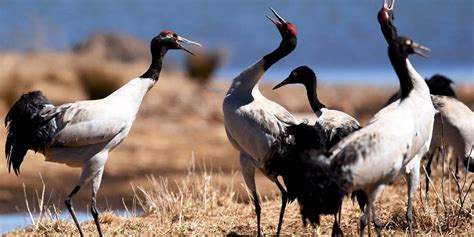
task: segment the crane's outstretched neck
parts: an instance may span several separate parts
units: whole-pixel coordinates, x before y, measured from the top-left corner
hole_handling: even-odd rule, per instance
[[[392,20],[388,20],[388,22],[384,24],[380,23],[382,34],[383,32],[384,37],[388,44],[394,39],[398,37],[398,33],[397,29],[393,23]]]
[[[158,50],[152,50],[152,61],[149,68],[140,78],[147,78],[151,79],[156,82],[159,78],[160,73],[162,68],[162,62],[165,55],[168,50],[165,46],[159,46]]]
[[[399,79],[400,85],[400,90],[401,100],[406,99],[412,90],[413,90],[414,86],[413,81],[409,72],[407,64],[407,54],[401,54],[397,53],[395,48],[392,44],[389,48],[388,52],[390,60],[395,71]]]
[[[283,39],[278,48],[276,49],[272,52],[264,56],[263,59],[264,63],[263,68],[264,71],[268,70],[271,66],[281,59],[286,56],[294,50],[296,46],[296,43],[297,39],[296,38],[292,38],[290,39]]]
[[[232,84],[227,94],[231,94],[235,93],[246,94],[250,95],[255,88],[259,89],[258,88],[258,83],[265,72],[269,68],[274,64],[281,59],[286,56],[294,50],[296,46],[296,37],[289,39],[283,39],[278,48],[272,52],[268,54],[242,72],[234,79]]]

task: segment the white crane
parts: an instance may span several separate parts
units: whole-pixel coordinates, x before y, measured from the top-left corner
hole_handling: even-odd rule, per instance
[[[428,160],[426,167],[427,175],[431,175],[431,164],[435,150],[441,146],[442,141],[453,148],[456,156],[456,174],[459,178],[459,167],[458,162],[462,160],[467,170],[474,173],[474,150],[474,113],[464,104],[458,100],[453,90],[450,86],[451,80],[441,75],[435,75],[426,81],[430,89],[431,96],[434,107],[439,111],[435,118],[433,133]],[[428,190],[428,178],[426,181],[426,193]]]
[[[473,159],[474,155],[471,151],[474,144],[474,124],[471,122],[474,121],[474,114],[467,106],[457,99],[456,93],[451,86],[452,80],[440,74],[436,74],[429,79],[425,80],[429,88],[433,105],[438,112],[435,116],[432,138],[429,153],[426,155],[428,160],[425,166],[427,173],[425,191],[428,192],[429,188],[429,180],[428,178],[431,174],[431,165],[435,152],[441,147],[443,140],[446,145],[451,146],[454,150],[456,158],[456,175],[459,179],[459,160],[463,162],[469,172],[474,172],[473,161],[469,162],[470,159]],[[398,99],[399,96],[397,91],[387,102],[387,105]]]
[[[277,12],[270,8],[277,20],[267,16],[276,26],[281,35],[282,40],[277,49],[261,58],[238,75],[233,81],[223,101],[224,125],[229,141],[240,153],[240,161],[241,171],[247,186],[252,192],[257,220],[257,235],[260,235],[260,216],[261,210],[255,184],[255,169],[261,170],[268,178],[276,183],[282,194],[282,207],[279,220],[277,234],[278,236],[281,228],[282,220],[287,201],[286,192],[283,187],[279,182],[276,174],[265,168],[266,156],[277,137],[284,133],[288,125],[296,123],[295,119],[288,111],[278,104],[264,97],[259,90],[259,82],[263,74],[275,63],[287,55],[295,49],[297,41],[297,34],[295,26],[282,18]]]
[[[329,157],[320,154],[317,146],[312,150],[299,149],[297,145],[286,145],[279,149],[279,160],[272,166],[278,166],[289,192],[295,192],[300,206],[303,219],[309,219],[311,223],[318,223],[320,214],[336,214],[342,204],[343,197],[357,190],[362,190],[367,195],[367,203],[360,221],[360,233],[362,234],[369,221],[371,209],[377,231],[380,235],[380,227],[377,222],[374,204],[385,184],[392,182],[398,174],[411,159],[417,155],[426,153],[429,148],[435,111],[431,103],[428,87],[407,59],[408,55],[414,53],[425,56],[421,50],[428,49],[405,37],[398,37],[389,44],[389,57],[400,81],[401,99],[382,109],[373,117],[367,126],[349,135],[334,146]],[[289,127],[287,136],[294,136],[298,142],[298,134],[292,133],[294,129]]]
[[[292,71],[287,78],[273,88],[276,89],[288,84],[304,84],[307,93],[307,97],[311,107],[317,118],[315,125],[320,133],[320,140],[323,144],[325,149],[329,150],[344,137],[361,128],[359,122],[351,116],[341,111],[330,109],[320,102],[317,92],[317,78],[313,70],[307,66],[300,66]]]
[[[199,44],[179,36],[173,31],[165,30],[151,40],[151,46],[152,61],[148,70],[141,76],[130,81],[105,98],[97,100],[80,101],[56,106],[52,105],[40,91],[35,91],[24,94],[12,107],[5,118],[5,123],[8,131],[5,149],[9,172],[12,166],[15,174],[19,175],[21,162],[29,149],[44,154],[46,161],[60,163],[73,167],[80,167],[82,171],[78,183],[66,199],[65,203],[76,225],[81,236],[85,236],[77,220],[73,206],[73,200],[82,185],[88,182],[92,182],[91,210],[99,235],[102,236],[96,204],[96,198],[109,152],[119,145],[126,138],[135,119],[141,103],[145,95],[158,81],[163,58],[169,49],[181,49],[193,54],[193,53],[178,43],[183,42],[200,46]]]

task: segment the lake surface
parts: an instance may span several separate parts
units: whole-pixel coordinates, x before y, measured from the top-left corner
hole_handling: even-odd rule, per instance
[[[9,214],[0,214],[0,235],[12,230],[19,228],[23,228],[27,227],[31,225],[31,219],[29,213],[13,213]],[[82,222],[90,220],[92,221],[94,219],[90,213],[82,212],[76,212],[76,215],[79,222]],[[66,210],[61,213],[58,217],[62,220],[66,220],[74,223],[70,215]],[[113,210],[114,214],[118,216],[125,217],[129,216],[133,214],[127,212],[123,210]],[[139,212],[132,215],[141,215],[141,213]],[[33,215],[33,218],[37,219],[37,215]]]
[[[275,48],[281,39],[274,26],[265,18],[265,14],[271,14],[267,7],[272,6],[285,18],[295,24],[298,30],[298,45],[295,51],[272,68],[270,72],[282,77],[296,67],[304,64],[313,67],[324,80],[359,82],[363,81],[386,83],[394,80],[387,80],[386,76],[395,77],[387,56],[387,47],[379,28],[376,15],[382,4],[382,0],[361,0],[357,1],[343,0],[262,1],[244,0],[235,1],[199,0],[158,1],[146,0],[85,0],[81,1],[37,0],[1,0],[0,5],[0,50],[21,50],[42,49],[67,50],[76,43],[84,40],[96,32],[122,32],[143,40],[147,42],[163,29],[173,29],[179,34],[202,43],[205,48],[225,47],[230,54],[219,75],[233,75]],[[396,1],[395,20],[400,34],[408,36],[432,49],[429,60],[416,56],[411,57],[412,62],[422,75],[427,76],[442,72],[456,81],[474,81],[474,29],[471,24],[474,20],[474,1],[470,0],[447,1],[443,0]],[[170,53],[168,57],[179,62],[183,54]],[[384,78],[379,78],[382,72]]]
[[[395,77],[387,56],[387,47],[379,28],[376,15],[382,4],[382,0],[361,0],[357,1],[341,0],[264,1],[242,0],[237,1],[195,0],[162,1],[142,0],[94,0],[72,1],[46,0],[1,0],[0,5],[0,50],[21,50],[42,49],[67,50],[76,43],[84,40],[96,32],[122,32],[143,40],[147,42],[163,29],[173,29],[179,34],[202,43],[205,48],[225,47],[230,54],[219,75],[230,75],[241,70],[275,48],[281,39],[274,26],[265,18],[265,14],[271,14],[267,7],[272,6],[285,18],[295,24],[298,30],[298,45],[295,51],[272,68],[280,77],[288,73],[294,68],[303,64],[308,65],[327,76],[329,80],[356,82],[367,80],[371,82],[379,80],[381,84],[391,80],[384,79],[389,75]],[[416,56],[411,57],[413,64],[427,76],[442,72],[456,81],[474,81],[474,29],[471,24],[474,20],[474,1],[470,0],[445,1],[441,0],[396,1],[395,20],[400,34],[408,36],[432,49],[430,61]],[[179,62],[182,54],[172,53],[169,57]],[[384,74],[384,78],[380,79],[380,73]]]
[[[19,228],[24,228],[30,225],[31,225],[31,221],[30,217],[28,213],[13,213],[11,214],[0,214],[0,235],[12,230]],[[90,219],[91,220],[93,219],[92,216],[87,214],[88,213],[80,212],[75,213],[77,214],[78,221],[82,222]],[[73,221],[69,214],[70,213],[62,213],[59,217],[60,219]]]

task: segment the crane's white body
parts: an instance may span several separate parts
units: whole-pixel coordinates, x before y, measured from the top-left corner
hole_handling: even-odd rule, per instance
[[[351,125],[356,125],[360,126],[359,122],[354,118],[351,116],[341,111],[326,108],[322,108],[320,113],[319,115],[317,114],[318,120],[317,118],[316,123],[320,124],[321,126],[328,127],[336,128],[342,126],[348,125],[353,126]]]
[[[127,136],[135,119],[141,103],[145,95],[153,86],[157,82],[151,79],[137,78],[132,80],[105,98],[97,100],[88,100],[65,104],[55,107],[49,107],[45,108],[43,113],[46,117],[49,114],[56,114],[54,119],[57,129],[52,145],[44,152],[47,161],[65,164],[74,167],[82,167],[83,170],[78,185],[82,185],[85,182],[102,174],[103,170],[109,151],[113,149],[123,141]],[[98,180],[100,184],[100,176]]]
[[[336,145],[333,151],[331,158],[338,156],[349,156],[353,159],[345,168],[352,170],[353,186],[352,191],[359,190],[364,190],[368,196],[369,203],[364,213],[367,219],[373,204],[377,198],[384,185],[393,182],[399,173],[410,161],[416,157],[422,157],[429,149],[431,140],[434,117],[436,111],[432,105],[428,87],[425,82],[412,66],[407,58],[407,66],[409,74],[414,86],[407,98],[397,100],[381,110],[373,117],[367,126],[353,133]]]
[[[474,148],[474,114],[467,106],[455,98],[447,96],[431,95],[431,100],[434,107],[438,112],[435,116],[433,125],[432,136],[430,143],[429,152],[422,154],[417,154],[407,165],[404,170],[404,174],[406,177],[408,184],[408,197],[407,218],[409,218],[409,222],[411,222],[412,214],[412,199],[419,188],[421,160],[424,155],[432,154],[441,146],[443,139],[445,144],[453,147],[456,155],[456,159],[473,160],[474,158],[474,152],[472,151]],[[428,166],[427,170],[431,168]]]
[[[437,95],[431,95],[434,107],[440,112],[435,116],[435,120],[430,152],[434,152],[434,150],[440,146],[443,138],[445,143],[453,147],[455,154],[464,158],[469,157],[474,158],[474,151],[472,151],[474,144],[474,113],[464,104],[455,98]]]
[[[241,152],[241,162],[244,175],[246,169],[253,169],[249,166],[253,166],[262,170],[266,156],[270,148],[280,134],[284,132],[286,127],[290,124],[295,124],[296,120],[288,111],[278,104],[264,97],[259,90],[258,83],[264,72],[262,59],[248,68],[235,78],[223,101],[224,124],[228,138],[231,143],[237,150]],[[255,184],[248,183],[250,190],[255,191]]]

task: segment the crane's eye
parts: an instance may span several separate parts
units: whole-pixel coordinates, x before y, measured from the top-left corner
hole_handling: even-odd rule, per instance
[[[405,43],[407,45],[411,45],[412,43],[412,41],[410,40],[406,40]]]
[[[174,36],[172,34],[168,34],[167,33],[166,38],[172,38]]]
[[[297,76],[298,73],[297,72],[293,72],[292,75],[293,76]]]

